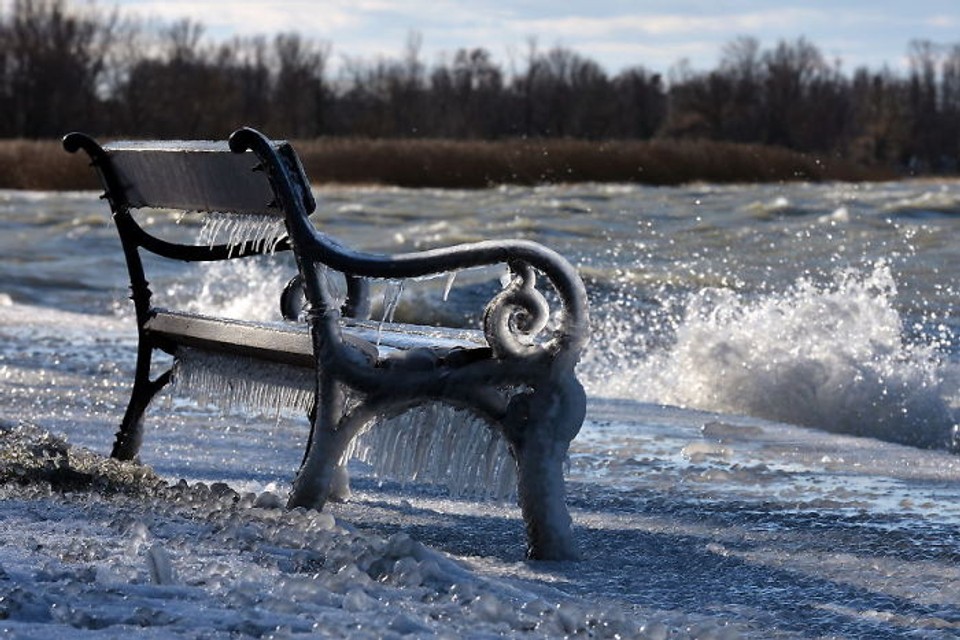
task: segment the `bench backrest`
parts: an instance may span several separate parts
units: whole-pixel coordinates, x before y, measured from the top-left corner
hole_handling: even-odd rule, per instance
[[[267,246],[267,233],[257,228],[269,225],[274,229],[269,233],[282,235],[284,215],[267,171],[262,170],[257,155],[250,151],[238,153],[231,150],[227,142],[207,141],[117,141],[102,146],[85,134],[71,133],[63,141],[68,151],[85,150],[100,177],[122,237],[136,234],[135,244],[157,253],[183,259],[219,259],[257,253]],[[191,246],[154,237],[137,223],[130,211],[141,209],[167,209],[214,214],[221,220],[229,217],[234,229],[242,227],[251,237],[231,239],[229,244],[251,240],[251,244],[243,249],[207,246],[215,251],[209,256],[195,252],[174,254],[174,248]],[[286,166],[288,177],[296,183],[296,191],[302,195],[303,210],[308,214],[315,210],[316,204],[300,161],[292,147],[286,141],[270,141],[270,145]]]
[[[203,141],[122,141],[101,145],[84,133],[69,133],[62,141],[67,152],[86,151],[101,180],[124,248],[139,323],[144,324],[150,315],[150,291],[140,250],[175,260],[195,262],[224,260],[292,249],[298,238],[333,255],[340,247],[317,233],[308,217],[317,207],[301,161],[286,141],[269,140],[253,129],[238,129],[227,142]],[[166,209],[213,214],[195,242],[187,243],[157,237],[139,223],[131,212],[140,209]],[[297,253],[298,266],[302,261],[306,280],[324,290],[306,288],[313,309],[325,309],[339,303],[337,296],[318,283],[322,257],[315,250],[306,258]],[[367,284],[354,274],[345,274],[348,298],[343,308],[345,314],[364,318],[368,310]],[[293,318],[298,287],[288,285],[280,302],[285,316]]]
[[[275,203],[274,192],[266,172],[259,169],[258,160],[252,152],[233,153],[226,142],[188,142],[176,141],[150,142],[122,141],[108,144],[102,148],[117,182],[109,187],[110,195],[131,208],[168,208],[192,211],[270,215],[283,215]],[[294,178],[299,178],[304,186],[308,183],[298,159],[290,144],[280,141],[273,143],[278,153],[289,162]],[[316,205],[308,189],[303,190],[306,195],[305,208],[312,212]]]

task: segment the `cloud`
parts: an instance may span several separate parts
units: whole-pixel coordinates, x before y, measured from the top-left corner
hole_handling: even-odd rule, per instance
[[[843,58],[846,68],[896,57],[910,39],[943,40],[960,26],[960,15],[948,1],[900,7],[859,0],[843,3],[763,2],[756,0],[720,3],[703,0],[652,0],[642,3],[626,3],[621,0],[592,0],[588,3],[559,3],[546,0],[492,0],[478,4],[475,0],[237,0],[226,2],[206,0],[116,0],[125,10],[170,21],[188,16],[204,25],[211,38],[296,31],[311,39],[327,41],[333,46],[334,61],[344,57],[368,59],[401,55],[410,32],[423,34],[422,59],[431,62],[462,47],[484,47],[502,62],[522,55],[532,37],[544,48],[563,45],[593,59],[612,72],[636,63],[662,72],[684,57],[696,68],[708,68],[717,62],[723,45],[740,35],[757,36],[765,47],[778,40],[805,37],[829,55]],[[11,0],[0,0],[0,6],[9,6]]]
[[[369,0],[353,3],[344,1],[324,3],[321,10],[315,3],[303,0],[292,0],[269,3],[243,0],[230,2],[228,11],[220,2],[197,2],[189,0],[148,0],[144,1],[127,2],[123,5],[132,12],[145,17],[154,17],[169,21],[177,20],[186,17],[201,23],[213,32],[224,32],[232,34],[271,34],[288,31],[296,31],[328,37],[344,30],[350,30],[362,27],[366,14],[383,10],[388,4]]]
[[[955,29],[960,27],[960,17],[953,15],[934,15],[924,19],[923,24],[929,27],[941,29]]]
[[[621,35],[627,33],[650,36],[695,36],[707,34],[728,34],[732,32],[761,32],[788,27],[794,29],[803,24],[828,20],[828,16],[825,12],[799,8],[785,8],[762,11],[731,14],[694,15],[674,13],[642,13],[596,17],[581,15],[571,15],[554,18],[517,20],[512,29],[565,37],[592,38]]]

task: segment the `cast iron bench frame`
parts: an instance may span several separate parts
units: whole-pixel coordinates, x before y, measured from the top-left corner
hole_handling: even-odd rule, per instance
[[[397,414],[430,401],[472,410],[504,435],[517,466],[517,495],[527,529],[527,554],[533,559],[565,559],[577,556],[565,501],[563,470],[570,442],[580,430],[585,412],[585,394],[573,371],[588,336],[588,311],[584,286],[575,269],[556,252],[530,241],[486,241],[412,253],[385,255],[353,251],[318,230],[308,217],[317,207],[300,160],[287,142],[270,140],[251,128],[241,128],[227,142],[185,141],[116,142],[102,146],[84,133],[69,133],[62,142],[68,152],[86,151],[99,176],[112,212],[128,267],[139,338],[134,386],[111,455],[126,460],[136,458],[143,438],[143,414],[156,394],[171,380],[171,370],[150,378],[155,349],[176,356],[182,346],[312,369],[315,373],[310,436],[303,461],[294,481],[288,506],[320,508],[337,493],[346,451],[355,437],[374,419]],[[156,237],[138,223],[130,211],[143,208],[280,216],[287,232],[271,250],[293,250],[299,274],[280,296],[285,318],[297,316],[299,295],[306,300],[306,321],[282,328],[153,307],[141,251],[185,262],[235,259],[265,253],[265,244],[249,240],[233,245],[180,244]],[[477,341],[458,348],[397,349],[385,354],[350,329],[350,317],[362,317],[368,308],[366,280],[418,278],[489,265],[507,265],[511,280],[485,307],[482,332],[476,331]],[[534,285],[538,273],[552,286],[561,308],[552,317],[545,297]],[[324,271],[331,269],[345,275],[347,300],[340,305]]]

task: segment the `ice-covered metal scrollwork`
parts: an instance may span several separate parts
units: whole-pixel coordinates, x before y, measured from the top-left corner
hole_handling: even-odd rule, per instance
[[[529,264],[516,262],[510,265],[511,279],[503,290],[488,303],[484,313],[484,330],[486,338],[497,357],[503,358],[527,356],[543,348],[538,345],[537,338],[548,325],[550,310],[545,297],[535,286],[536,275],[533,268]]]

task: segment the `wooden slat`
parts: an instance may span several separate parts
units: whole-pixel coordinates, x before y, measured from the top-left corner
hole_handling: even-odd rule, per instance
[[[311,337],[305,325],[255,323],[159,310],[144,326],[149,333],[165,337],[177,344],[217,352],[227,353],[310,368],[315,367]]]
[[[271,204],[275,197],[265,171],[254,171],[258,161],[252,152],[239,154],[231,152],[225,142],[163,142],[157,143],[119,142],[104,147],[120,184],[124,190],[119,196],[132,208],[148,207],[210,212],[228,212],[245,214],[282,215],[282,211]]]
[[[149,333],[166,338],[176,344],[212,351],[246,356],[304,367],[313,368],[315,364],[311,338],[306,324],[292,323],[259,323],[165,310],[157,310],[144,326]],[[362,323],[343,327],[343,336],[345,340],[376,357],[383,358],[393,351],[407,351],[419,348],[443,351],[457,349],[487,349],[482,332],[425,327],[413,325]]]

